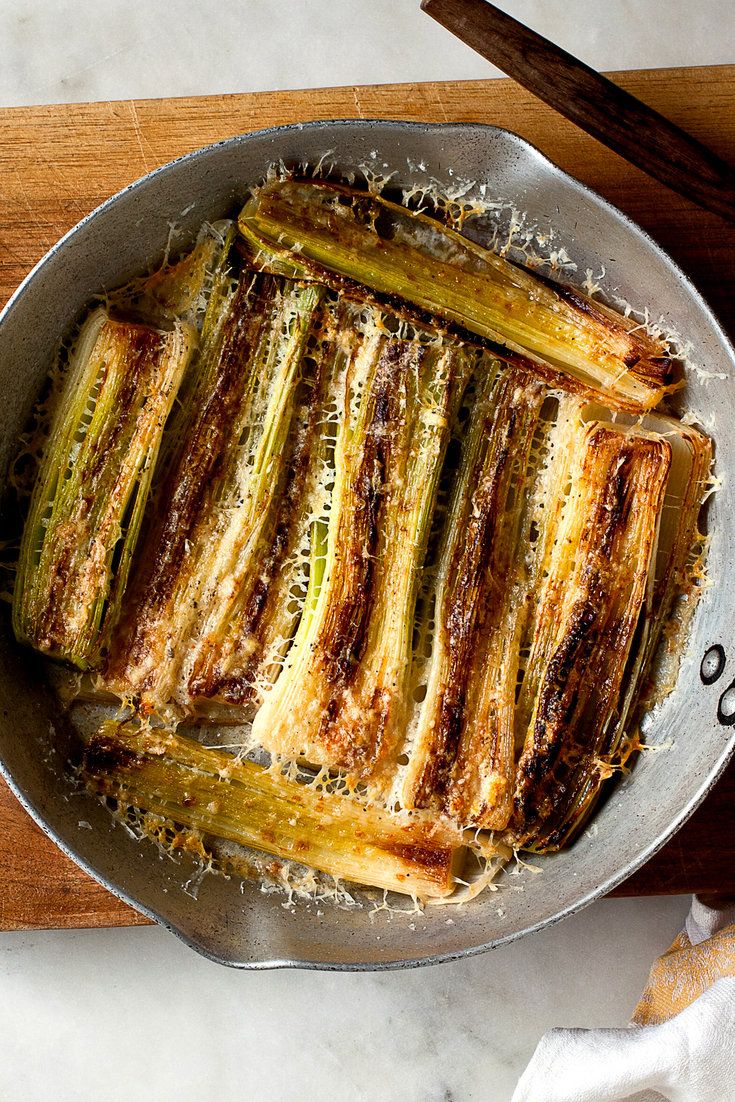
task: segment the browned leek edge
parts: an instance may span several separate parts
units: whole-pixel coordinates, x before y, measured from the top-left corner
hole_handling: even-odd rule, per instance
[[[476,395],[446,529],[446,540],[440,559],[435,632],[425,700],[422,707],[404,788],[406,805],[447,811],[456,821],[498,830],[506,828],[512,809],[514,765],[514,707],[520,642],[519,633],[527,607],[525,554],[521,548],[522,522],[531,479],[527,469],[530,450],[547,390],[524,372],[510,370],[496,379],[489,375]]]
[[[464,847],[461,832],[445,822],[419,814],[397,813],[363,806],[351,797],[328,793],[287,778],[278,772],[203,746],[195,741],[170,732],[143,729],[135,722],[124,724],[108,723],[85,747],[81,774],[92,791],[149,812],[201,833],[263,851],[280,859],[306,865],[338,879],[426,899],[450,896],[463,859]]]
[[[335,480],[322,560],[312,573],[305,611],[283,671],[253,722],[253,739],[277,754],[346,770],[351,776],[380,784],[381,774],[395,769],[394,749],[406,719],[406,682],[411,656],[411,632],[417,591],[443,457],[472,363],[465,350],[396,339],[376,329],[355,347],[347,372],[345,411],[335,448]]]
[[[104,678],[105,686],[115,692],[137,696],[146,710],[163,710],[171,704],[186,712],[190,708],[189,668],[200,647],[223,637],[232,597],[258,569],[261,537],[268,528],[283,482],[303,356],[311,321],[324,293],[320,287],[298,287],[273,277],[245,272],[222,308],[222,314],[204,348],[200,383],[193,397],[190,421],[182,426],[180,442],[158,497],[158,510],[150,527],[123,620],[112,642]]]
[[[651,589],[650,573],[671,459],[671,447],[664,438],[631,432],[594,421],[587,426],[572,468],[571,485],[541,598],[529,659],[530,676],[520,689],[519,714],[530,714],[524,748],[518,763],[512,829],[515,844],[538,850],[558,849],[583,822],[608,774],[623,735],[626,713],[620,709],[626,676],[638,678],[641,670],[631,650],[641,617],[645,626],[650,610],[645,606]]]
[[[418,214],[382,198],[324,181],[286,179],[267,183],[246,203],[237,224],[255,264],[288,276],[317,279],[348,295],[368,290],[399,310],[407,304],[485,340],[497,356],[569,388],[603,396],[608,403],[633,410],[652,409],[664,394],[669,375],[662,345],[639,330],[633,333],[629,321],[585,297],[582,293],[559,285],[486,250],[426,215]]]
[[[165,424],[195,344],[192,330],[180,322],[168,333],[144,325],[110,318],[106,311],[98,308],[84,323],[71,354],[68,377],[43,456],[22,538],[13,602],[13,623],[17,638],[44,652],[85,668],[95,661],[119,614]]]

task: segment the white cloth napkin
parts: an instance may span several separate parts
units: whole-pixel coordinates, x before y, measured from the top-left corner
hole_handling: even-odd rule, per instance
[[[611,1102],[622,1099],[637,1102],[735,1102],[735,905],[710,907],[695,897],[685,930],[652,969],[649,985],[635,1014],[638,1021],[655,1023],[612,1029],[554,1029],[543,1037],[513,1094],[512,1102]]]

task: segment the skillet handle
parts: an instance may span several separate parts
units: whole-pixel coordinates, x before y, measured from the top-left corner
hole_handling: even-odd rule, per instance
[[[700,142],[602,75],[485,0],[422,0],[422,9],[460,39],[575,124],[634,165],[688,199],[730,221],[735,223],[735,170]]]

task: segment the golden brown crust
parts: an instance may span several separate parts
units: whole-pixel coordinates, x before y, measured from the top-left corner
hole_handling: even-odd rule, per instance
[[[524,551],[520,544],[521,520],[528,503],[527,463],[545,394],[543,386],[523,372],[511,371],[499,378],[489,401],[479,399],[466,447],[472,453],[450,517],[450,532],[442,566],[443,581],[437,604],[436,655],[404,795],[410,806],[446,811],[459,822],[503,828],[509,819],[514,745],[512,712],[518,657],[513,651],[516,621],[524,612],[517,590],[525,575]]]
[[[605,424],[593,423],[586,429],[582,452],[576,465],[557,547],[541,599],[529,664],[535,671],[535,695],[529,728],[517,769],[514,797],[513,835],[518,843],[553,849],[565,837],[578,799],[588,800],[602,782],[604,769],[597,770],[597,760],[604,758],[621,717],[618,712],[626,668],[645,603],[662,504],[671,460],[671,449],[666,440],[629,433]]]
[[[297,637],[284,671],[255,721],[254,736],[270,751],[345,770],[361,779],[374,779],[389,760],[406,710],[405,681],[410,659],[411,625],[418,577],[441,459],[448,437],[447,422],[460,385],[456,351],[443,352],[417,342],[394,339],[376,330],[355,349],[345,384],[345,419],[337,441],[334,496],[332,500],[323,580],[315,599],[313,624]],[[425,447],[425,468],[418,468],[417,449]],[[439,391],[436,408],[427,405],[433,387]]]

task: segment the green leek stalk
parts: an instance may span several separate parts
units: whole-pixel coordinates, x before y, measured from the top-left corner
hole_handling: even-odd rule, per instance
[[[255,264],[272,271],[320,280],[350,296],[373,292],[397,309],[406,304],[482,338],[499,357],[532,369],[550,382],[600,397],[617,406],[641,411],[654,407],[666,391],[667,365],[662,358],[662,346],[628,320],[570,288],[563,287],[480,246],[432,218],[381,198],[324,181],[286,179],[267,183],[244,206],[237,223]]]
[[[352,798],[324,790],[315,783],[304,784],[246,760],[237,760],[222,751],[203,748],[198,742],[163,730],[144,730],[132,722],[122,725],[108,724],[86,747],[81,773],[92,790],[127,806],[134,806],[191,830],[265,852],[283,860],[303,864],[342,880],[398,892],[422,899],[451,895],[464,850],[461,831],[425,816],[395,813],[362,804]]]
[[[54,657],[65,659],[84,670],[97,662],[118,619],[165,424],[195,345],[193,329],[179,322],[170,332],[112,318],[100,308],[86,320],[71,354],[68,374],[37,477],[22,538],[13,605],[13,623],[17,638]]]

